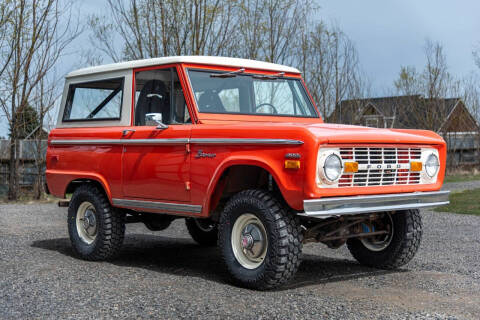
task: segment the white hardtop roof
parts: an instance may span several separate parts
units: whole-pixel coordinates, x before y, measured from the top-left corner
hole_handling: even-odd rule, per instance
[[[171,57],[164,57],[130,61],[85,68],[70,72],[66,77],[68,78],[72,77],[88,75],[106,72],[160,65],[179,63],[185,63],[200,64],[224,66],[274,71],[294,73],[301,73],[298,69],[282,65],[267,62],[245,59],[225,57],[205,56],[175,56]]]

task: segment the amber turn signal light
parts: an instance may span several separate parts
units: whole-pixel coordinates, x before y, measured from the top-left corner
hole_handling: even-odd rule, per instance
[[[354,173],[358,172],[358,162],[345,162],[344,165],[344,172],[349,173]]]
[[[410,171],[422,171],[422,162],[415,161],[411,161],[413,162],[410,162]]]
[[[285,168],[288,169],[300,169],[300,161],[298,160],[285,160]]]

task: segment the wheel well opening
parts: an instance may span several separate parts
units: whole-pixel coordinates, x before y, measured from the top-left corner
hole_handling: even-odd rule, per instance
[[[65,196],[66,198],[70,198],[77,188],[82,185],[87,183],[90,184],[95,185],[107,198],[108,200],[108,196],[105,191],[103,185],[99,182],[95,180],[89,179],[78,179],[71,181],[68,185],[65,191]]]
[[[261,167],[249,165],[237,165],[227,168],[221,175],[210,198],[209,206],[212,219],[216,220],[221,212],[227,200],[233,195],[243,190],[252,189],[260,189],[269,191],[276,197],[283,202],[283,197],[273,176],[265,169]]]

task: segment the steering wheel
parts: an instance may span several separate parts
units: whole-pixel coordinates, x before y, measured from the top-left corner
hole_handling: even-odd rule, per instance
[[[271,108],[273,112],[271,113],[275,114],[279,114],[278,113],[277,109],[271,104],[269,103],[263,103],[261,104],[256,106],[255,109],[255,113],[257,113],[257,110],[262,107],[265,106],[267,106]]]

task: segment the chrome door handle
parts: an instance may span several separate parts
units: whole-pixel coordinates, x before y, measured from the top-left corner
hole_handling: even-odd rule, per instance
[[[135,129],[124,129],[122,132],[122,136],[126,136],[129,132],[133,132],[132,133],[136,131]]]

